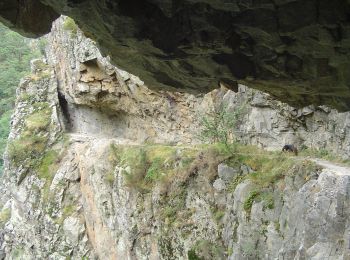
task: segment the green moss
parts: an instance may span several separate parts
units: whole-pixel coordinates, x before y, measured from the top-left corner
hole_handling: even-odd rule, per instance
[[[53,179],[59,167],[59,165],[66,151],[65,146],[63,149],[59,151],[55,150],[48,150],[42,157],[40,161],[34,168],[36,171],[40,179],[45,181],[44,188],[43,186],[42,192],[42,196],[45,203],[49,202],[50,198],[50,187]]]
[[[23,259],[24,252],[23,248],[20,248],[16,247],[11,251],[11,254],[10,258],[15,260],[19,260]]]
[[[18,97],[19,101],[24,102],[30,101],[36,97],[33,95],[31,95],[27,93],[23,93]]]
[[[78,30],[78,27],[73,19],[69,17],[68,17],[64,20],[63,24],[63,28],[65,31],[69,31],[70,32],[74,35],[76,35]]]
[[[280,225],[279,221],[275,221],[274,224],[275,229],[279,234],[280,232]]]
[[[263,202],[264,200],[264,204],[263,208],[266,209],[274,209],[274,201],[273,192],[265,192],[267,191],[260,193],[260,198]]]
[[[259,190],[261,191],[256,190],[252,191],[251,191],[249,195],[244,202],[243,207],[247,214],[248,220],[250,217],[252,205],[255,203],[253,202],[259,202],[263,201],[264,202],[263,209],[270,209],[270,210],[274,208],[274,202],[273,193],[269,191],[265,191]]]
[[[68,216],[72,215],[73,214],[75,210],[75,206],[73,205],[66,205],[68,206],[64,207],[63,212],[63,216],[67,217]]]
[[[165,205],[161,208],[160,215],[160,219],[165,222],[166,226],[171,226],[177,222],[183,222],[187,220],[188,218],[188,214],[183,214],[186,209],[186,203],[187,191],[184,186],[180,188],[182,189],[177,189],[176,192],[170,193],[167,197],[163,197],[163,201]]]

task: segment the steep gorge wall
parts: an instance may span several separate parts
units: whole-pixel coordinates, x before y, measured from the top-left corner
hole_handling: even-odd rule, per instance
[[[303,159],[284,168],[282,178],[266,187],[260,187],[248,176],[254,171],[248,161],[228,165],[227,155],[195,147],[199,116],[222,102],[227,102],[231,110],[245,106],[235,133],[243,142],[257,144],[266,148],[279,149],[286,141],[328,149],[348,155],[349,128],[347,122],[349,113],[340,114],[325,107],[296,109],[274,100],[268,95],[240,86],[237,92],[220,89],[203,96],[149,90],[140,79],[110,65],[107,58],[103,58],[92,41],[84,38],[79,29],[76,34],[62,29],[62,20],[56,23],[50,36],[51,48],[48,52],[48,66],[39,61],[33,62],[33,75],[22,82],[19,88],[16,109],[13,119],[9,148],[6,157],[6,171],[1,188],[7,192],[1,199],[4,203],[0,219],[2,231],[0,238],[2,256],[8,259],[79,259],[83,257],[90,259],[184,259],[196,257],[207,259],[346,259],[350,256],[348,246],[350,227],[348,222],[349,210],[350,179],[348,175],[339,175],[327,168],[322,169]],[[155,181],[148,165],[148,183],[138,180],[140,161],[144,155],[152,164],[158,160],[171,172],[168,181]],[[11,149],[11,144],[20,144],[25,153]],[[266,161],[273,162],[275,154],[268,154]],[[256,194],[258,188],[267,198]],[[33,138],[32,133],[42,138]]]

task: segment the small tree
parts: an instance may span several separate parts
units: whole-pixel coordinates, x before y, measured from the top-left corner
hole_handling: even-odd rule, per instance
[[[201,129],[199,137],[202,141],[212,143],[220,143],[224,144],[228,148],[235,142],[234,133],[234,129],[241,114],[243,109],[243,105],[234,110],[229,110],[227,104],[221,103],[219,106],[213,109],[208,113],[206,115],[202,116],[200,121]]]

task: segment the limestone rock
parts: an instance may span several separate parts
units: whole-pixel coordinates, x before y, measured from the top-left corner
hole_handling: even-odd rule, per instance
[[[218,167],[218,175],[225,183],[229,183],[232,179],[236,177],[238,173],[238,170],[234,168],[230,167],[225,164],[219,164]]]
[[[225,182],[221,179],[219,178],[215,180],[213,184],[213,187],[218,191],[222,191],[226,189],[226,187]]]
[[[74,244],[72,245],[77,245],[79,242],[80,237],[85,231],[85,229],[83,225],[78,218],[70,217],[68,217],[64,220],[63,225],[63,230],[67,236],[68,242]]]

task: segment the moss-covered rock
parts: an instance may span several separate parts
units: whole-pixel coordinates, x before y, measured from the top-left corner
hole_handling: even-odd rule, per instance
[[[115,64],[141,78],[152,88],[205,93],[216,87],[219,82],[234,89],[238,80],[250,86],[270,93],[281,100],[296,106],[303,106],[311,104],[332,106],[341,110],[349,110],[349,72],[350,67],[349,56],[350,43],[349,32],[349,2],[345,0],[327,1],[306,0],[286,1],[251,1],[247,2],[236,0],[228,2],[221,0],[187,0],[180,3],[176,0],[150,1],[120,1],[113,3],[97,1],[62,1],[43,0],[21,2],[11,5],[4,6],[0,15],[7,24],[23,33],[42,34],[58,13],[71,16],[87,35],[91,36],[101,47],[104,53],[110,55]],[[72,32],[76,32],[76,25],[69,18],[66,22],[66,28]]]

